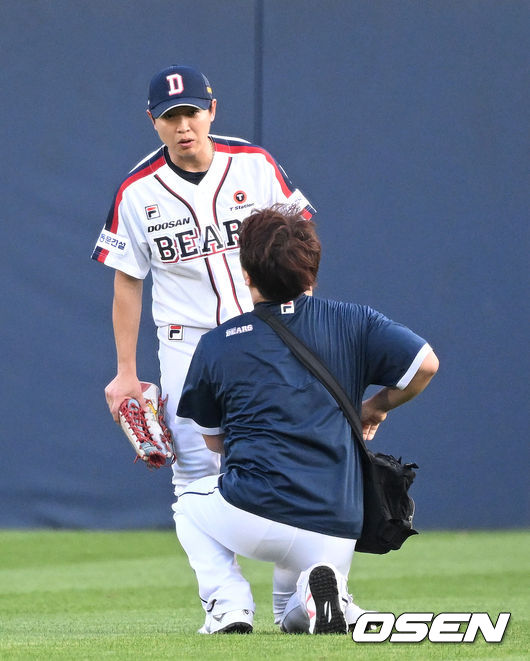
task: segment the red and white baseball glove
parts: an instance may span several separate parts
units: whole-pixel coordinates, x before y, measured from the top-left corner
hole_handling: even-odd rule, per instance
[[[154,384],[146,382],[141,382],[142,390],[147,406],[147,411],[143,410],[137,400],[133,398],[126,398],[120,406],[119,411],[120,424],[124,432],[137,454],[135,461],[141,459],[150,470],[173,464],[176,459],[175,449],[172,437],[164,419],[164,410],[167,399],[161,400],[159,388]]]

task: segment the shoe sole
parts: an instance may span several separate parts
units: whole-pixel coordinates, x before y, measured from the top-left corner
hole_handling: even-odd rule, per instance
[[[234,622],[219,630],[213,633],[218,634],[227,634],[231,633],[240,634],[249,634],[253,632],[253,627],[251,624],[244,622]]]
[[[347,633],[347,624],[343,613],[340,607],[338,587],[334,571],[330,567],[322,566],[312,570],[309,577],[309,586],[315,604],[316,616],[314,634],[322,634],[343,633]]]

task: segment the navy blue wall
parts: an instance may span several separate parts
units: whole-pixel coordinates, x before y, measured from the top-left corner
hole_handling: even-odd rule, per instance
[[[107,411],[102,388],[114,375],[115,362],[111,323],[112,272],[88,259],[117,183],[136,160],[157,146],[157,138],[145,116],[146,88],[152,73],[172,62],[193,63],[208,74],[220,103],[213,132],[257,139],[274,154],[319,210],[318,222],[324,250],[318,294],[368,303],[426,336],[441,359],[440,372],[424,395],[391,415],[373,445],[417,461],[421,467],[414,488],[420,528],[526,526],[529,522],[526,420],[528,409],[528,92],[527,81],[529,4],[522,1],[267,0],[104,2],[6,0],[0,6],[3,146],[1,190],[3,199],[2,320],[1,527],[162,527],[171,525],[169,470],[151,474],[132,462],[132,451]],[[156,345],[147,296],[140,346],[140,376],[157,381]]]

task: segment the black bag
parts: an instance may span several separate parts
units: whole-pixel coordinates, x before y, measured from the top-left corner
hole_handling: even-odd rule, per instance
[[[401,460],[381,453],[375,454],[367,450],[367,456],[363,456],[364,516],[362,533],[356,544],[355,550],[359,552],[383,554],[391,550],[398,550],[409,536],[419,534],[412,527],[415,504],[408,491],[416,475],[413,469],[419,467],[414,463],[401,464]]]
[[[259,306],[254,309],[254,314],[271,326],[303,365],[320,380],[336,400],[351,426],[352,430],[361,450],[364,491],[364,516],[362,533],[356,544],[355,550],[363,553],[382,554],[399,549],[407,538],[418,533],[412,527],[415,505],[408,491],[415,477],[414,468],[419,468],[415,463],[403,464],[392,456],[379,453],[375,454],[367,449],[362,436],[362,425],[358,414],[348,396],[323,362],[273,314],[266,308]]]

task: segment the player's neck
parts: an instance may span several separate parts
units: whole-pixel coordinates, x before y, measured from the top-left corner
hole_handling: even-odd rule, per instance
[[[248,285],[251,298],[253,305],[255,305],[258,303],[263,302],[267,302],[267,299],[265,299],[259,290],[251,284],[249,285]]]

